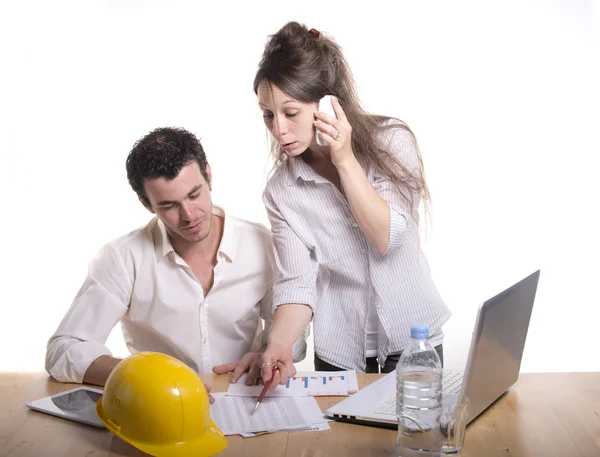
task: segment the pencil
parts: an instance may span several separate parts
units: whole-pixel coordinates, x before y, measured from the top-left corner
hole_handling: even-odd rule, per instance
[[[257,402],[255,406],[254,411],[256,411],[258,407],[262,402],[265,396],[265,395],[269,388],[274,378],[274,374],[276,367],[277,366],[275,366],[270,380],[266,382],[258,398]]]

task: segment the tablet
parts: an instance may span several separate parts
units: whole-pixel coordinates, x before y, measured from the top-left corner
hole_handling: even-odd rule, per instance
[[[103,391],[101,390],[88,387],[79,387],[27,403],[26,406],[33,410],[70,420],[83,423],[101,428],[106,428],[98,418],[96,412],[96,403],[102,397]]]

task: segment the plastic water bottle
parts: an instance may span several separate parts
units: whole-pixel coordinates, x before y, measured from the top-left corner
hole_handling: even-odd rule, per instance
[[[403,457],[431,457],[440,455],[440,421],[442,401],[442,369],[440,360],[436,351],[428,341],[430,334],[428,325],[412,325],[411,330],[411,343],[403,352],[396,367],[397,385],[396,405],[398,420],[398,432],[396,448],[397,455]]]

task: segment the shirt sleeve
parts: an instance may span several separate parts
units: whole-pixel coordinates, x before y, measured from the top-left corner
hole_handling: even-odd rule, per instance
[[[307,247],[289,225],[277,206],[267,189],[264,195],[264,201],[271,226],[273,238],[275,269],[275,278],[273,288],[273,313],[281,304],[306,304],[314,311],[317,301],[317,282],[318,265],[314,252],[314,247]]]
[[[409,233],[418,226],[417,218],[420,201],[420,196],[418,192],[411,192],[407,191],[406,196],[410,200],[407,202],[394,183],[388,178],[375,171],[373,177],[373,186],[377,193],[388,203],[390,210],[390,233],[388,245],[384,255],[400,247],[408,237]],[[412,176],[419,176],[422,171],[422,165],[419,159],[413,134],[399,126],[391,126],[385,133],[383,146],[396,160],[400,162]]]
[[[274,261],[274,253],[272,239],[273,238],[269,237],[269,242],[266,248],[269,268],[269,273],[267,277],[265,295],[260,303],[260,315],[264,322],[264,328],[259,337],[259,342],[261,347],[266,345],[268,337],[274,323],[273,300],[273,286],[275,274]],[[302,361],[306,356],[306,340],[310,334],[310,323],[304,330],[292,347],[292,358],[295,363]]]
[[[119,254],[110,245],[106,245],[91,263],[86,279],[55,333],[48,341],[45,366],[48,373],[58,381],[81,383],[88,367],[98,357],[111,354],[105,343],[111,331],[126,312],[130,301],[132,286],[132,281]]]

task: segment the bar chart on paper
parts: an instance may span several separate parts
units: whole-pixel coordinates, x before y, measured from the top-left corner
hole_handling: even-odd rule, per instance
[[[347,395],[357,392],[348,385],[351,374],[344,372],[326,373],[312,372],[310,373],[299,373],[295,376],[289,379],[284,387],[293,392],[298,392],[302,394],[311,396],[328,395]]]
[[[267,396],[345,396],[353,394],[358,390],[358,386],[356,372],[352,370],[351,371],[329,372],[299,372],[293,377],[289,379],[285,385],[279,385],[273,390],[268,392]],[[262,385],[256,386],[246,386],[244,383],[246,377],[242,377],[236,384],[230,384],[226,395],[235,396],[258,396],[262,389]]]

